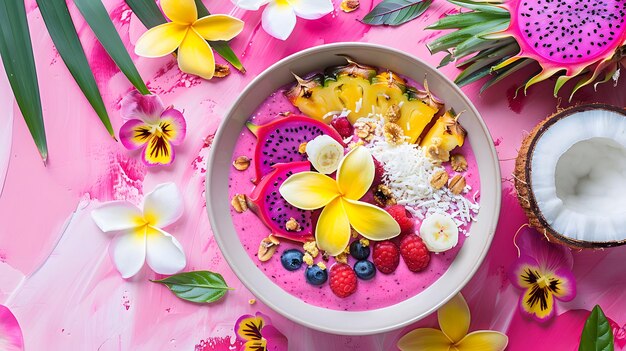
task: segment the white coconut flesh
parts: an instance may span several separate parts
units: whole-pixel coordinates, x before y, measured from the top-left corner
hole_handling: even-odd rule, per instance
[[[621,241],[626,239],[626,117],[618,112],[600,109],[577,112],[562,118],[549,127],[537,141],[533,150],[530,177],[534,196],[539,210],[552,229],[563,236],[573,239],[590,242],[600,242]]]

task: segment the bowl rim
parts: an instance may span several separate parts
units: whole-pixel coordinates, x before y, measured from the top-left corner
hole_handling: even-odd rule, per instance
[[[501,203],[501,172],[493,139],[481,115],[470,100],[455,83],[429,64],[411,54],[384,45],[356,42],[340,42],[312,47],[292,54],[276,62],[252,79],[242,91],[222,119],[214,137],[207,163],[205,190],[206,206],[213,234],[222,254],[237,277],[248,290],[271,309],[294,322],[313,329],[327,333],[345,335],[367,335],[386,332],[400,328],[424,318],[434,312],[458,293],[469,282],[483,262],[491,245],[499,218]],[[376,51],[385,51],[392,55],[403,57],[417,65],[424,66],[446,84],[461,100],[476,117],[478,125],[488,140],[488,156],[496,181],[494,187],[495,197],[489,200],[494,202],[489,228],[484,245],[477,259],[461,281],[444,298],[424,311],[409,318],[396,318],[391,322],[383,321],[379,326],[356,330],[344,321],[332,321],[328,324],[318,324],[296,315],[295,311],[285,308],[278,303],[279,299],[269,297],[247,279],[247,275],[235,261],[227,247],[227,239],[217,233],[225,220],[217,216],[211,205],[214,198],[212,189],[213,179],[217,177],[215,164],[218,153],[222,152],[216,147],[224,137],[226,122],[232,117],[238,106],[257,85],[268,77],[277,69],[307,56],[321,54],[339,49],[348,51],[351,47]],[[311,305],[295,297],[272,282],[246,255],[246,258],[267,281],[281,291],[286,299],[295,298],[302,304],[301,309],[313,309],[317,313],[340,313],[344,315],[366,315],[405,304],[419,294],[391,306],[365,311],[339,311]],[[484,186],[481,179],[481,199]],[[444,277],[445,273],[433,283],[433,285]],[[469,232],[472,233],[475,222]]]

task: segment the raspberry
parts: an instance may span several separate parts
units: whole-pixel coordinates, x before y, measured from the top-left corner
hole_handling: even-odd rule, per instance
[[[428,266],[430,259],[430,252],[429,252],[419,236],[413,234],[404,236],[400,245],[400,253],[405,263],[412,272],[419,272],[423,270]]]
[[[372,256],[373,262],[376,267],[380,272],[385,274],[389,274],[395,271],[399,263],[400,255],[399,249],[397,245],[387,239],[386,241],[377,242],[373,248],[373,252]]]
[[[404,206],[400,205],[394,205],[385,209],[399,224],[401,229],[401,232],[405,234],[413,232],[414,226],[414,221],[411,215]]]
[[[330,287],[333,293],[339,297],[344,298],[352,294],[356,291],[357,285],[357,277],[354,271],[349,265],[341,263],[337,263],[331,267],[330,272]]]
[[[352,125],[346,117],[339,117],[341,118],[332,119],[331,124],[341,136],[344,139],[352,136],[353,134],[354,129]]]
[[[375,172],[374,179],[372,183],[373,188],[374,187],[382,183],[383,181],[383,176],[385,172],[384,168],[382,163],[374,158]]]

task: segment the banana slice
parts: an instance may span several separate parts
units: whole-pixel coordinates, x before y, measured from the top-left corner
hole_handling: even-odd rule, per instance
[[[344,155],[344,149],[339,142],[327,135],[321,135],[306,143],[306,152],[308,156],[308,159],[317,171],[323,174],[329,174],[336,171],[340,162]]]
[[[420,235],[428,250],[432,252],[444,252],[456,246],[458,242],[458,228],[452,217],[446,214],[434,213],[425,218],[422,223],[420,229]]]

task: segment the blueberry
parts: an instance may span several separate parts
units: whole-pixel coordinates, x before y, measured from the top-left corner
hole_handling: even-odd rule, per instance
[[[365,280],[369,280],[373,278],[375,276],[376,270],[374,265],[372,262],[365,260],[361,260],[356,262],[354,266],[354,270],[358,278]]]
[[[359,241],[361,240],[357,240],[352,242],[350,246],[350,253],[355,259],[359,260],[363,260],[368,258],[370,254],[370,250],[369,246],[365,246]]]
[[[323,269],[316,265],[314,265],[307,268],[305,274],[307,282],[312,285],[320,285],[326,282],[328,277],[328,275],[327,270]]]
[[[300,268],[303,262],[303,253],[296,249],[291,249],[283,252],[281,256],[281,262],[284,268],[290,271],[294,271]]]

